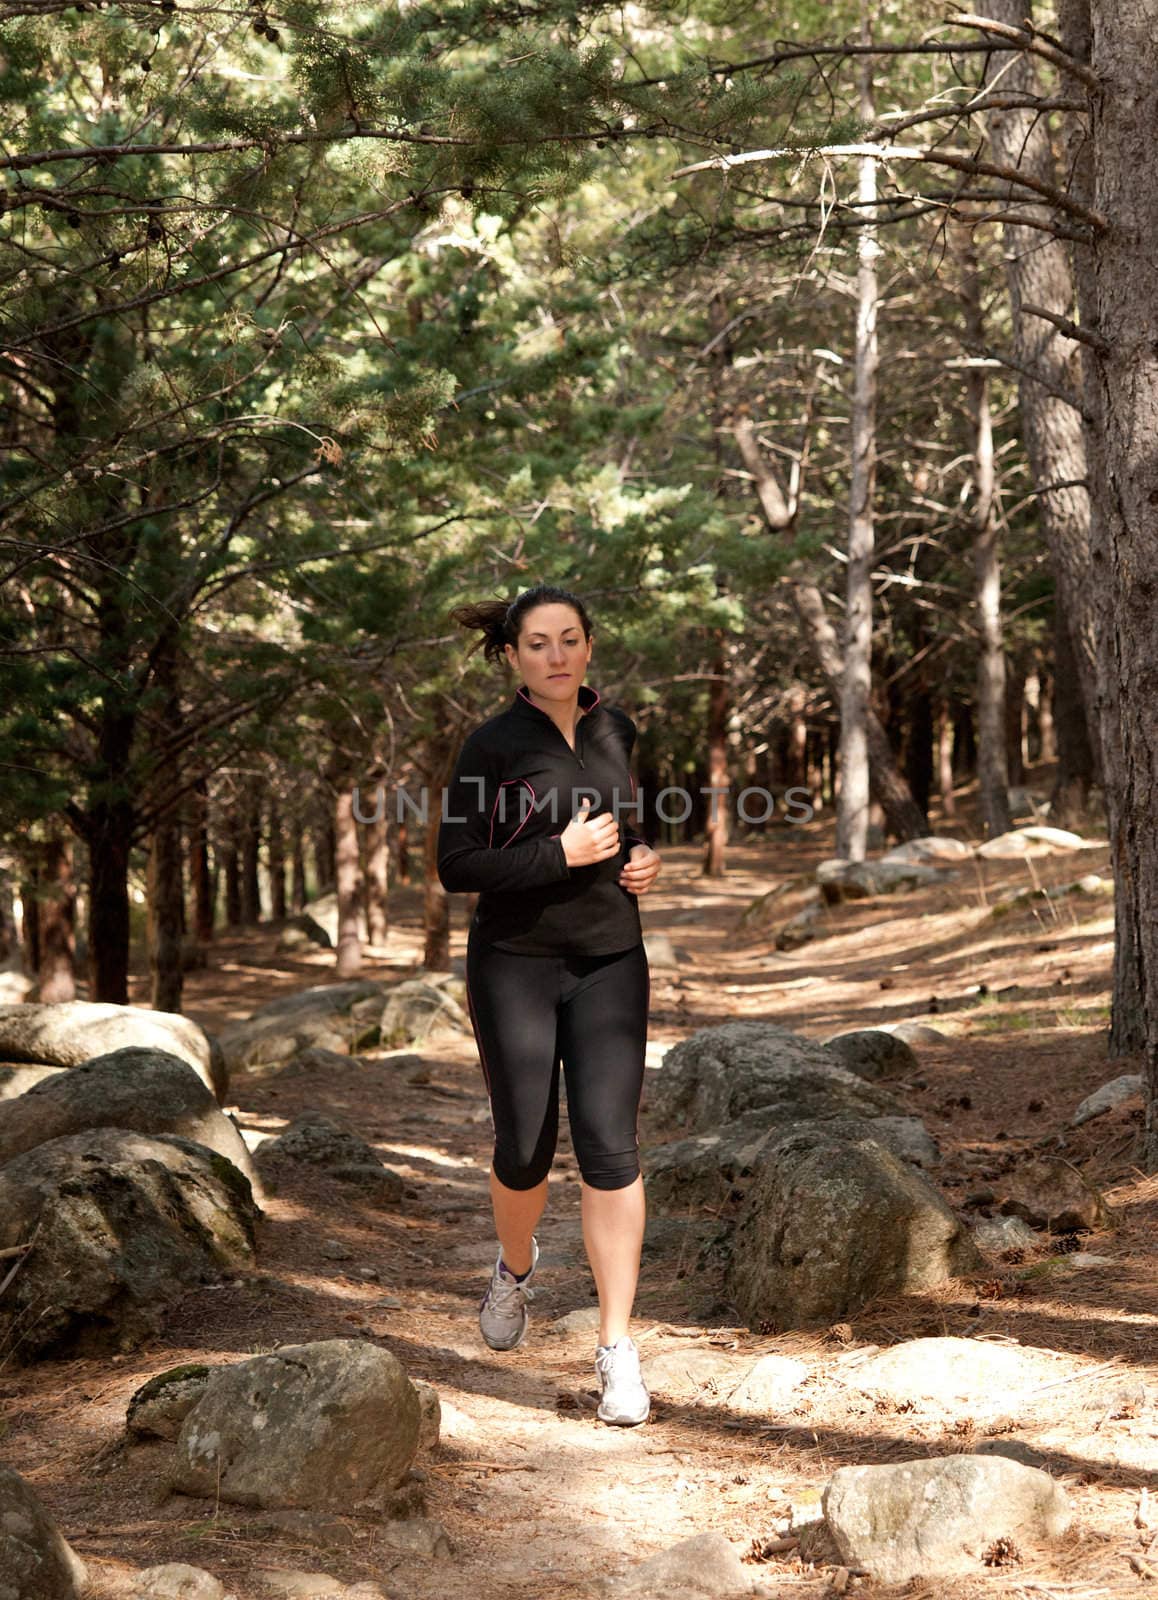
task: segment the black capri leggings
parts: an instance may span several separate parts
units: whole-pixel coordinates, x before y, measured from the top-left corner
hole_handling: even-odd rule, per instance
[[[560,1062],[564,1070],[572,1141],[583,1180],[594,1188],[610,1190],[626,1187],[639,1175],[638,1112],[643,1080],[650,987],[649,968],[643,944],[604,956],[529,955],[505,951],[474,937],[473,930],[468,940],[466,971],[468,1004],[490,1100],[495,1131],[493,1171],[503,1186],[518,1190],[532,1189],[548,1175],[555,1153],[558,1131]]]

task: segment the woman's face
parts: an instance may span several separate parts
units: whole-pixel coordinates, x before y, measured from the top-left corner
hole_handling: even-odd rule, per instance
[[[505,646],[507,659],[513,668],[520,673],[528,690],[545,698],[565,701],[577,695],[579,686],[583,682],[591,655],[593,640],[585,639],[582,624],[576,611],[566,603],[545,603],[524,614],[517,648],[510,645]]]

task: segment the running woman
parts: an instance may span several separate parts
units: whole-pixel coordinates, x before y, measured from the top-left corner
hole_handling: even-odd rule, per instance
[[[481,633],[485,660],[505,660],[522,680],[509,706],[468,734],[447,790],[438,840],[438,872],[446,890],[480,894],[469,930],[466,967],[468,1003],[496,1132],[489,1186],[500,1251],[478,1317],[483,1338],[493,1350],[514,1350],[526,1336],[539,1248],[534,1231],[544,1211],[558,1131],[560,1062],[565,1075],[569,1123],[580,1174],[583,1240],[599,1294],[600,1325],[595,1364],[600,1390],[599,1419],[630,1426],[645,1421],[651,1406],[629,1327],[637,1285],[645,1219],[637,1124],[644,1069],[650,982],[637,901],[660,872],[661,858],[639,835],[621,831],[617,818],[635,812],[635,788],[628,762],[637,731],[631,719],[584,682],[593,649],[592,624],[582,601],[565,589],[540,584],[514,599],[456,607],[450,620]]]

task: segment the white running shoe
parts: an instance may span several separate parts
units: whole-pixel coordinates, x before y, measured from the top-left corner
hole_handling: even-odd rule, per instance
[[[517,1279],[505,1267],[500,1250],[488,1289],[480,1303],[479,1324],[483,1338],[491,1349],[506,1351],[519,1347],[525,1337],[529,1323],[526,1302],[533,1298],[534,1292],[529,1285],[539,1258],[537,1240],[532,1237],[532,1265],[524,1279]]]
[[[641,1373],[638,1350],[633,1340],[624,1334],[611,1346],[597,1346],[595,1365],[601,1388],[601,1397],[596,1416],[607,1423],[631,1426],[647,1421],[650,1410],[650,1397]]]

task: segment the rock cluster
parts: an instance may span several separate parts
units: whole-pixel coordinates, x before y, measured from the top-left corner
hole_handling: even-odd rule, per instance
[[[653,1150],[648,1164],[647,1191],[656,1204],[735,1204],[734,1225],[726,1242],[728,1291],[746,1321],[784,1326],[837,1320],[882,1294],[924,1289],[983,1265],[971,1235],[921,1171],[937,1165],[938,1149],[920,1120],[907,1114],[905,1104],[871,1078],[908,1072],[917,1064],[908,1045],[892,1036],[865,1031],[822,1045],[773,1024],[747,1020],[699,1031],[667,1052],[651,1095],[651,1108],[660,1124],[685,1136]],[[863,1075],[847,1070],[842,1060],[861,1067]]]

